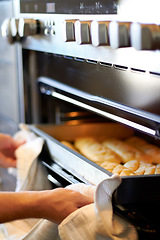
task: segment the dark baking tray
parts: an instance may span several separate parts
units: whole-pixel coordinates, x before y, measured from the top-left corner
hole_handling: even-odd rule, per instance
[[[73,125],[30,125],[29,128],[38,135],[44,138],[46,141],[49,151],[54,162],[60,165],[65,169],[83,182],[91,184],[96,184],[113,174],[76,152],[63,145],[61,142],[62,140],[73,141],[78,137],[87,136],[95,136],[100,139],[105,138],[107,134],[110,136],[116,136],[118,135],[125,138],[135,134],[133,129],[120,125],[122,129],[119,133],[119,124],[115,124],[114,131],[109,127],[113,124],[104,123]],[[145,236],[145,240],[150,239],[160,239],[160,218],[159,220],[160,213],[160,209],[159,205],[160,201],[160,175],[144,175],[140,176],[125,176],[121,177],[122,181],[120,185],[114,193],[113,196],[113,202],[114,210],[117,214],[126,219],[136,226],[140,235]],[[140,239],[144,239],[142,236]]]
[[[30,125],[29,128],[47,141],[48,139],[52,145],[53,142],[54,147],[48,145],[49,150],[55,161],[58,157],[59,164],[66,165],[66,168],[72,171],[72,166],[80,163],[83,172],[83,163],[85,169],[86,165],[88,169],[88,173],[87,177],[92,174],[93,169],[98,169],[96,178],[100,180],[98,180],[93,182],[86,178],[86,180],[92,184],[98,184],[98,181],[103,180],[105,176],[107,177],[112,175],[111,173],[86,158],[80,154],[70,149],[60,142],[64,140],[73,142],[75,138],[89,136],[95,136],[99,139],[103,139],[107,136],[111,137],[111,136],[115,137],[118,136],[124,139],[135,134],[132,129],[116,123],[88,123],[90,124],[70,125]],[[121,204],[127,204],[147,202],[160,201],[160,175],[158,174],[156,175],[145,175],[129,176],[125,176],[121,177],[122,181],[121,185],[119,186],[114,195],[115,201]],[[73,174],[76,169],[78,175],[80,169],[76,168],[73,172]],[[72,157],[72,161],[70,163],[68,157]],[[63,159],[61,159],[60,151],[63,155]]]

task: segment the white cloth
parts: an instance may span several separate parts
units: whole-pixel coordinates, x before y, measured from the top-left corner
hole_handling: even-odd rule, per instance
[[[3,224],[0,227],[0,240],[30,240],[34,239],[41,240],[112,240],[137,240],[137,235],[136,231],[132,225],[116,216],[113,212],[111,200],[113,191],[119,186],[121,180],[118,175],[112,178],[109,177],[98,185],[97,187],[89,185],[89,186],[82,183],[68,186],[67,188],[78,191],[89,196],[94,196],[95,200],[93,204],[83,207],[74,212],[63,221],[59,226],[47,220],[39,219],[28,219],[15,221]],[[16,191],[29,190],[36,190],[51,189],[50,183],[47,179],[47,174],[44,167],[37,161],[37,158],[42,149],[43,143],[43,139],[40,138],[26,129],[24,124],[21,129],[15,136],[16,139],[27,139],[26,143],[18,148],[16,152],[17,158],[17,182]]]
[[[113,177],[109,177],[98,185],[95,192],[95,199],[94,204],[88,205],[74,212],[63,221],[59,226],[59,233],[61,240],[76,240],[74,239],[83,240],[138,240],[137,232],[133,226],[113,213],[112,202],[112,195],[114,191],[119,185],[121,181],[120,177],[117,175],[113,175]]]

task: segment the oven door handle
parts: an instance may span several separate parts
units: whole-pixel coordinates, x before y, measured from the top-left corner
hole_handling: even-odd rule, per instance
[[[156,115],[152,114],[136,109],[130,107],[110,100],[87,93],[59,82],[53,79],[52,79],[45,77],[40,77],[39,79],[38,77],[38,82],[41,93],[45,94],[70,103],[87,110],[115,121],[126,125],[140,131],[152,136],[153,136],[159,139],[160,137],[160,117]],[[105,111],[100,108],[93,106],[95,104],[99,104],[99,106],[107,106],[113,109],[114,109],[125,112],[127,114],[132,114],[132,116],[135,116],[144,121],[144,123],[146,119],[146,124],[142,124],[129,120],[125,118],[109,112]],[[152,127],[148,126],[147,127],[147,122],[149,122]]]

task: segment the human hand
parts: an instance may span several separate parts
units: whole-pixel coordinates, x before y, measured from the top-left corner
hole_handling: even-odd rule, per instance
[[[39,218],[44,218],[59,224],[60,223],[69,215],[76,210],[86,205],[93,203],[93,198],[85,195],[73,190],[60,188],[55,189],[47,191],[43,191],[39,194],[41,194],[40,199],[40,204],[37,205],[39,213]]]
[[[93,198],[87,196],[73,190],[61,188],[56,189],[43,191],[31,191],[9,192],[0,192],[0,223],[2,223],[20,219],[33,218],[41,218],[46,219],[58,224],[62,222],[66,217],[74,211],[86,205],[93,203]]]
[[[16,167],[16,163],[15,150],[21,145],[25,143],[23,142],[19,142],[15,140],[9,135],[0,133],[0,167],[8,168],[9,167]]]

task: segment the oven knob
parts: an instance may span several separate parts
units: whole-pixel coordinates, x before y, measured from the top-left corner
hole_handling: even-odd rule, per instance
[[[81,21],[77,20],[75,23],[75,39],[78,44],[90,44],[91,42],[90,29],[91,21]]]
[[[109,41],[108,30],[109,22],[96,21],[92,21],[91,24],[91,35],[92,43],[94,46],[109,45]]]
[[[64,41],[67,42],[71,41],[75,41],[75,29],[74,25],[76,20],[66,20],[61,24],[63,24],[63,28],[62,26],[63,31],[62,32]]]
[[[24,37],[31,36],[39,34],[43,34],[44,30],[44,24],[38,20],[32,19],[26,19],[20,18],[19,21],[18,32],[20,36],[20,37]]]
[[[15,43],[16,41],[20,41],[20,37],[17,30],[18,28],[18,21],[20,20],[13,18],[9,18],[11,19],[5,19],[3,23],[2,22],[1,31],[3,37],[7,38],[8,42],[11,44]]]
[[[160,49],[160,26],[155,24],[148,24],[132,23],[131,28],[131,43],[132,47],[133,47],[137,50],[155,50]]]
[[[110,44],[113,49],[115,49],[123,47],[130,47],[130,27],[131,23],[127,22],[116,22],[114,21],[109,24],[109,34]]]

